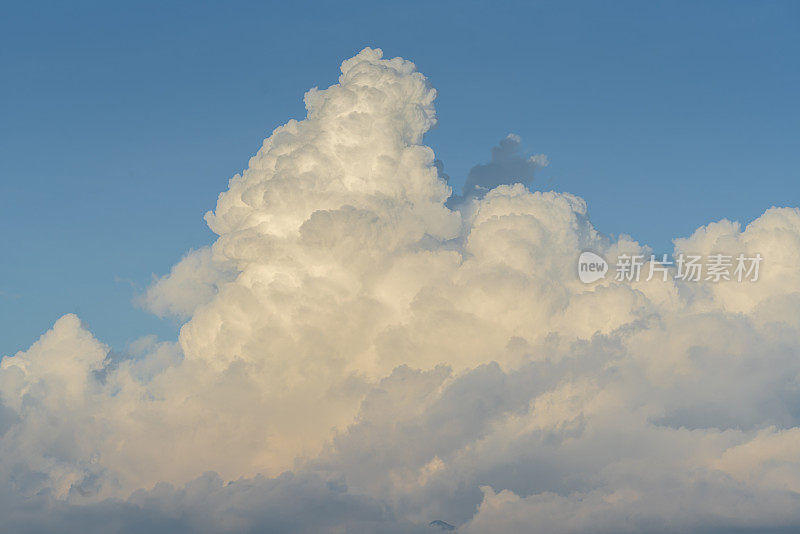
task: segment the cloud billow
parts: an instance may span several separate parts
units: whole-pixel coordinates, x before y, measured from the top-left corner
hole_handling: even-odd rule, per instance
[[[518,137],[508,136],[493,150],[491,162],[472,169],[457,203],[423,135],[435,124],[435,91],[410,62],[368,48],[343,63],[338,84],[306,93],[307,118],[277,127],[241,174],[234,176],[206,220],[218,237],[213,246],[189,253],[139,301],[157,314],[185,319],[177,343],[140,340],[136,357],[118,359],[72,315],[64,316],[31,347],[0,362],[0,507],[7,532],[139,532],[430,532],[439,524],[455,525],[458,532],[658,532],[789,531],[800,524],[800,270],[800,210],[774,207],[744,228],[727,220],[710,224],[675,242],[675,253],[760,253],[766,260],[760,280],[752,284],[663,281],[616,283],[611,277],[586,286],[577,277],[575,261],[585,249],[607,257],[648,252],[626,236],[612,241],[590,225],[584,200],[568,193],[531,191],[528,186],[546,158],[523,156]]]

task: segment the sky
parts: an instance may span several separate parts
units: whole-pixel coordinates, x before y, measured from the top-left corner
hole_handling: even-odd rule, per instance
[[[561,533],[795,532],[800,524],[800,219],[797,179],[798,8],[793,3],[501,3],[304,4],[9,5],[0,19],[2,130],[0,225],[6,250],[0,277],[0,532],[431,532],[450,526],[462,533]],[[677,260],[658,276],[620,274],[620,261],[667,253]],[[703,276],[688,276],[678,258],[702,259]],[[751,268],[720,276],[722,254]],[[584,256],[601,270],[579,277]]]
[[[0,62],[5,81],[0,88],[3,127],[0,133],[0,228],[7,253],[0,265],[0,354],[12,354],[25,347],[62,313],[76,312],[118,350],[146,333],[174,340],[177,323],[158,319],[130,302],[187,251],[208,244],[215,238],[202,220],[231,176],[241,171],[273,127],[303,114],[302,94],[309,88],[334,82],[337,63],[369,45],[413,60],[437,88],[439,125],[425,137],[457,187],[472,166],[488,161],[491,147],[510,132],[520,135],[525,152],[547,154],[551,164],[536,178],[535,189],[573,192],[588,200],[591,219],[603,234],[627,233],[658,251],[671,252],[671,238],[685,236],[707,221],[727,218],[747,223],[770,206],[797,205],[800,189],[794,173],[800,162],[796,142],[800,116],[796,100],[800,84],[798,61],[800,9],[795,2],[728,2],[466,2],[195,3],[6,2],[0,22]]]

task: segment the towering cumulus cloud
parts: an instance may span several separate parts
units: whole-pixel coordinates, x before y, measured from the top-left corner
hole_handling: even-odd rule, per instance
[[[800,521],[800,210],[772,208],[745,228],[727,221],[713,223],[676,242],[676,253],[763,255],[764,262],[758,282],[614,281],[613,276],[587,286],[579,281],[574,263],[584,249],[606,257],[650,252],[629,238],[610,239],[592,228],[583,199],[565,193],[533,192],[526,186],[547,158],[522,156],[516,135],[503,140],[489,163],[474,168],[462,197],[453,195],[422,139],[435,122],[435,91],[411,63],[368,48],[342,64],[339,84],[305,94],[307,117],[275,129],[241,175],[234,176],[205,221],[219,237],[211,247],[192,251],[140,299],[154,313],[186,319],[177,344],[140,339],[126,356],[114,355],[72,315],[64,316],[28,350],[1,359],[0,373],[0,530],[100,532],[427,532],[452,526],[466,533],[570,532],[791,531]]]

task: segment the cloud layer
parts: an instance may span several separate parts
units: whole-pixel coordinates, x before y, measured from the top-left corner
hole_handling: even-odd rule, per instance
[[[430,532],[436,519],[458,526],[459,532],[656,532],[791,529],[800,524],[800,210],[772,208],[745,228],[727,221],[712,223],[675,242],[675,253],[759,253],[766,259],[757,283],[659,281],[618,284],[610,278],[588,286],[578,280],[575,263],[582,250],[609,256],[650,252],[629,238],[610,239],[592,228],[584,200],[568,193],[533,192],[527,187],[547,158],[522,156],[517,136],[503,139],[487,164],[473,168],[461,197],[454,197],[422,135],[435,124],[434,90],[410,62],[368,48],[343,63],[338,84],[306,93],[307,117],[275,129],[241,175],[234,176],[205,221],[219,237],[213,246],[191,252],[140,300],[155,313],[186,319],[177,344],[140,339],[126,356],[114,355],[71,314],[63,317],[26,351],[3,358],[0,368],[0,504],[7,531],[111,531]]]

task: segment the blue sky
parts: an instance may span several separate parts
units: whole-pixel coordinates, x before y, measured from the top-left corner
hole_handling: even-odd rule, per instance
[[[367,45],[413,60],[438,90],[439,125],[426,139],[458,183],[475,164],[487,161],[491,147],[511,131],[521,136],[527,152],[548,154],[550,166],[540,173],[534,187],[572,192],[586,198],[594,225],[605,234],[627,233],[661,251],[670,251],[670,238],[685,236],[698,226],[723,217],[748,222],[773,205],[800,205],[798,132],[800,125],[800,4],[793,2],[724,2],[505,2],[495,6],[478,2],[174,3],[77,3],[5,3],[0,21],[0,118],[0,233],[4,250],[0,271],[0,355],[24,349],[64,313],[77,312],[98,338],[120,350],[142,334],[174,339],[177,325],[151,316],[131,303],[156,274],[163,274],[187,251],[214,240],[202,219],[232,175],[240,171],[273,128],[304,113],[302,95],[309,87],[334,84],[340,62]]]

